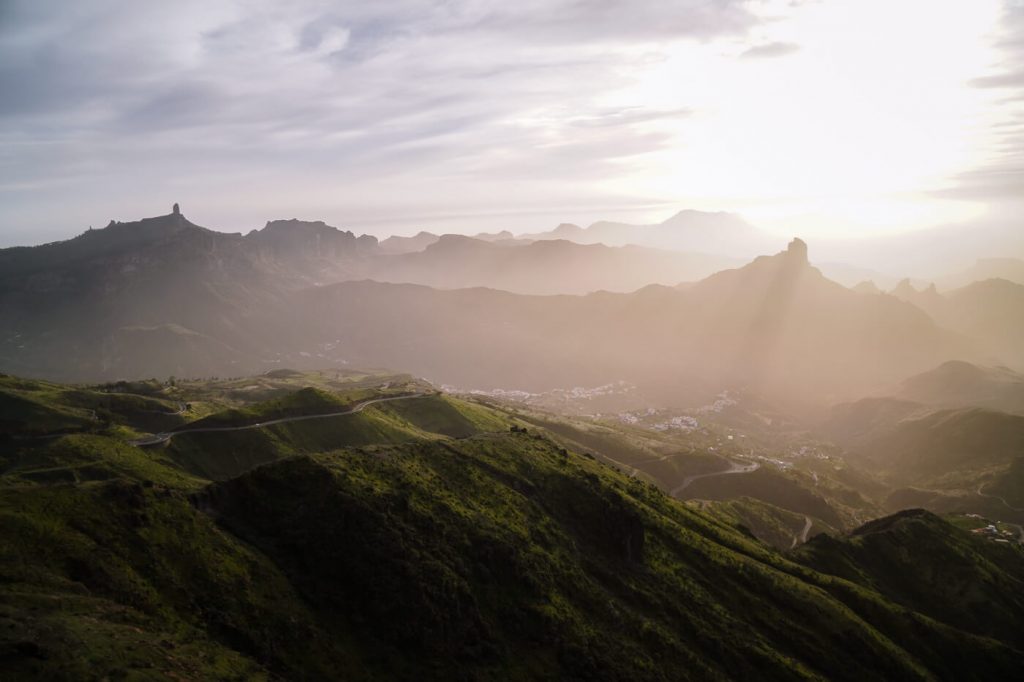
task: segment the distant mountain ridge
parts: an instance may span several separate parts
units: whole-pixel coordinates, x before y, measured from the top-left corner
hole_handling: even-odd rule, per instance
[[[945,510],[976,511],[983,509],[1024,520],[1015,506],[1018,497],[1024,466],[1024,376],[1004,367],[984,367],[961,361],[951,361],[911,377],[885,393],[833,407],[829,418],[822,423],[820,432],[846,449],[852,461],[858,461],[900,485],[930,487],[931,492],[908,488],[895,492],[890,505],[897,508],[911,502]],[[992,496],[985,490],[999,490]]]
[[[580,244],[564,240],[513,241],[489,241],[458,235],[442,235],[423,249],[376,260],[365,272],[366,277],[382,282],[413,283],[448,289],[480,286],[527,294],[582,294],[602,290],[622,292],[634,291],[651,284],[674,285],[703,278],[720,269],[736,265],[735,259],[701,254],[672,252],[633,246],[610,247],[603,244]]]
[[[913,304],[926,312],[942,326],[972,338],[979,348],[988,353],[986,364],[1009,364],[1019,369],[1024,369],[1024,285],[1004,279],[987,279],[941,294],[933,283],[922,289],[915,288],[908,280],[903,280],[890,294]]]
[[[856,403],[837,406],[825,432],[846,448],[852,459],[888,476],[892,481],[909,485],[942,485],[950,481],[958,484],[984,481],[993,473],[1007,470],[1024,449],[1024,416],[975,407],[954,409],[927,408],[918,404],[890,399],[865,399]]]
[[[968,268],[962,271],[939,279],[937,283],[944,289],[954,289],[968,285],[972,282],[993,279],[1002,279],[1024,285],[1024,260],[1018,258],[996,257],[981,258]]]
[[[581,243],[603,243],[610,246],[635,245],[668,250],[689,251],[747,257],[780,247],[784,241],[771,237],[735,214],[726,212],[706,212],[689,209],[679,212],[660,223],[646,224],[635,224],[607,221],[598,221],[585,228],[565,222],[548,232],[517,235],[521,239],[565,239]]]
[[[826,279],[806,261],[806,247],[798,240],[787,250],[734,270],[724,271],[684,289],[651,286],[630,294],[597,293],[586,296],[535,297],[481,289],[439,291],[418,286],[349,282],[297,293],[280,309],[269,310],[255,323],[266,338],[281,338],[289,348],[304,342],[306,353],[365,366],[401,366],[437,382],[470,388],[519,388],[536,392],[571,386],[595,386],[622,379],[651,387],[665,400],[684,400],[686,394],[712,395],[728,385],[760,384],[789,397],[828,396],[871,386],[970,352],[959,339],[935,326],[925,313],[892,297],[864,297]],[[303,361],[292,354],[287,362]]]
[[[641,286],[652,281],[707,275],[707,261],[687,262],[687,255],[634,247],[613,247],[546,240],[510,245],[449,234],[420,252],[385,256],[373,238],[359,237],[320,222],[274,221],[244,236],[212,232],[173,214],[130,224],[116,224],[59,244],[0,251],[0,311],[10,324],[0,343],[0,367],[17,373],[65,379],[134,377],[144,372],[188,376],[263,371],[283,361],[304,368],[342,363],[406,368],[438,382],[472,388],[519,388],[539,391],[624,381],[651,386],[660,401],[702,400],[728,386],[755,385],[798,401],[847,400],[951,359],[979,360],[969,342],[938,327],[923,311],[894,297],[858,294],[827,279],[809,263],[806,244],[795,239],[786,250],[710,276],[685,287]],[[492,287],[542,294],[568,290],[578,295],[612,280],[633,293],[594,293],[584,296],[518,295]],[[452,289],[441,291],[405,282]]]
[[[948,407],[981,407],[1024,415],[1024,375],[1005,367],[984,367],[961,361],[949,361],[930,371],[908,378],[892,393],[895,397],[924,404]]]

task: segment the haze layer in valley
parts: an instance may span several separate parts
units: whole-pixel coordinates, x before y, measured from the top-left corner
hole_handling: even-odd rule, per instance
[[[747,262],[725,253],[731,243],[772,240],[735,216],[684,211],[665,223],[648,227],[600,223],[585,229],[563,226],[546,235],[422,235],[412,242],[355,235],[319,222],[280,219],[242,236],[196,226],[177,209],[168,215],[91,230],[67,242],[0,251],[0,305],[8,322],[2,348],[4,365],[15,373],[66,380],[132,379],[149,376],[236,375],[281,367],[315,367],[327,364],[404,368],[437,383],[469,389],[543,391],[624,381],[639,386],[657,404],[684,404],[729,389],[748,388],[805,406],[860,397],[952,359],[1021,369],[1023,284],[996,276],[942,291],[902,281],[887,293],[873,283],[844,287],[812,264],[807,243],[795,238],[780,251]],[[1015,275],[1011,259],[980,262],[985,274]]]

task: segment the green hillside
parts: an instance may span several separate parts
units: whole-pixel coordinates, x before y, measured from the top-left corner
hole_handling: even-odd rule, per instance
[[[795,513],[819,518],[831,527],[841,527],[845,525],[844,516],[825,498],[790,475],[767,467],[762,467],[750,473],[702,478],[695,481],[682,492],[686,498],[725,500],[747,496]]]
[[[1024,446],[1024,416],[980,408],[944,409],[927,408],[918,404],[888,399],[869,399],[838,407],[826,428],[837,441],[848,448],[852,459],[883,474],[897,484],[928,485],[938,488],[969,487],[980,475],[996,469],[1004,469],[1021,453]]]
[[[690,506],[695,506],[710,516],[748,532],[754,537],[779,550],[787,550],[801,543],[803,530],[809,520],[808,537],[824,532],[836,533],[836,529],[818,519],[792,512],[751,497],[741,497],[726,501],[710,502],[705,500],[693,501]]]
[[[920,509],[904,511],[866,524],[844,537],[818,536],[795,552],[797,560],[818,570],[845,578],[879,592],[893,601],[970,632],[999,639],[1019,647],[1024,645],[1024,636],[1019,627],[1024,620],[1024,554],[1018,548],[985,540],[953,526],[932,513]]]
[[[261,381],[302,383],[302,375],[160,387],[158,394],[194,399],[193,413],[224,406],[232,411],[211,418],[185,413],[186,429],[204,423],[236,424],[240,431],[184,433],[145,448],[129,444],[140,431],[127,416],[74,435],[11,441],[0,477],[0,649],[6,672],[16,679],[564,679],[590,680],[761,679],[1007,679],[1018,668],[1020,641],[1000,630],[983,630],[947,611],[905,602],[904,594],[829,565],[816,568],[800,549],[797,563],[739,527],[751,510],[784,526],[793,516],[752,501],[727,513],[704,513],[568,444],[568,430],[556,435],[501,409],[436,393],[369,405],[362,412],[255,427],[248,418],[303,416],[363,399],[408,392],[386,378],[333,388],[318,376],[289,393]],[[971,550],[937,518],[935,557]],[[990,582],[990,565],[981,560],[958,567],[960,580]],[[922,594],[949,599],[939,583],[925,583]],[[1018,564],[1006,563],[1005,576],[1020,579]],[[239,392],[264,398],[245,403]]]

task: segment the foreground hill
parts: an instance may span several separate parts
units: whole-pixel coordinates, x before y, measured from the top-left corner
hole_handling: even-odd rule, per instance
[[[893,601],[969,632],[1012,642],[1018,647],[1024,646],[1024,634],[1019,627],[1024,618],[1024,554],[1006,545],[983,541],[923,510],[909,510],[871,522],[842,537],[819,536],[800,547],[796,553],[797,560],[818,570],[844,578],[879,592]]]
[[[1017,607],[1010,601],[987,629],[936,604],[911,605],[889,585],[871,585],[843,572],[849,564],[873,571],[886,556],[861,547],[858,559],[821,570],[790,560],[729,524],[675,501],[655,488],[555,442],[544,430],[523,428],[513,414],[443,396],[407,392],[424,387],[406,378],[285,373],[227,382],[80,388],[10,379],[5,390],[60,413],[117,395],[104,423],[47,424],[51,438],[12,424],[0,484],[0,641],[7,674],[23,680],[150,676],[195,679],[343,678],[656,680],[681,679],[987,679],[1011,677],[1019,662],[1018,636],[1003,629]],[[143,410],[174,396],[190,398],[176,434],[211,422],[265,434],[280,455],[251,470],[245,462],[214,484],[202,474],[203,463],[225,455],[224,445],[193,430],[190,460],[174,449],[179,437],[143,450],[129,444]],[[1020,579],[1019,558],[1006,560],[998,584],[987,577],[989,553],[934,520],[936,551],[978,558],[960,567],[959,580],[1011,586]],[[409,397],[326,419],[300,419],[379,393]],[[932,580],[916,593],[957,605],[942,584]],[[363,415],[391,428],[374,435]],[[972,597],[972,605],[996,597],[988,591]],[[265,426],[283,414],[296,421]],[[35,424],[27,410],[19,424]],[[247,394],[273,397],[252,403]]]

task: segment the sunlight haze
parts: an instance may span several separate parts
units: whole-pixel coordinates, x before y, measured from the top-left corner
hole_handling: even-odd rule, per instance
[[[0,678],[13,681],[163,680],[437,682],[987,682],[1022,679],[1024,624],[1024,0],[180,0],[0,0]]]
[[[409,0],[357,5],[298,0],[285,3],[182,3],[156,8],[111,1],[76,4],[57,14],[25,1],[0,3],[0,115],[0,244],[32,244],[70,236],[91,225],[148,214],[173,198],[195,208],[202,225],[245,232],[272,216],[317,219],[382,236],[419,232],[538,231],[567,220],[583,224],[604,218],[656,223],[682,208],[734,211],[780,236],[859,237],[988,219],[1000,213],[1019,185],[1020,78],[1013,80],[1013,50],[1020,38],[1019,6],[988,0],[972,2],[649,2],[615,5],[444,3]]]

